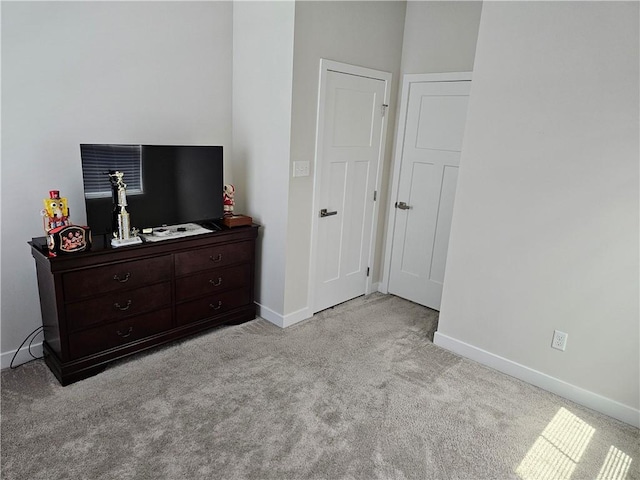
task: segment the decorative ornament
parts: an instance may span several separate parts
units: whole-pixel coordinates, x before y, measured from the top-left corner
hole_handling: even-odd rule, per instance
[[[252,218],[245,215],[238,215],[234,214],[234,210],[235,200],[234,201],[235,188],[233,184],[224,185],[223,194],[224,215],[222,221],[225,226],[231,228],[242,226],[252,225]]]
[[[91,245],[91,232],[89,227],[83,226],[70,225],[57,227],[49,231],[47,241],[49,250],[51,255],[55,256],[60,253],[72,253],[81,252],[90,249]]]
[[[228,185],[224,185],[223,192],[223,209],[225,217],[233,216],[233,213],[235,201],[234,199],[235,189],[234,185],[230,184],[226,184]]]
[[[91,232],[89,227],[72,225],[69,216],[68,202],[66,198],[60,197],[59,190],[51,190],[49,193],[49,198],[43,200],[45,208],[41,212],[43,219],[43,227],[47,237],[47,244],[50,256],[56,256],[61,253],[74,253],[84,251],[90,249],[91,245]]]
[[[43,200],[44,206],[44,210],[42,211],[44,232],[48,234],[50,230],[58,227],[71,225],[69,218],[69,212],[67,200],[66,198],[61,198],[58,190],[51,190],[49,193],[50,197]]]

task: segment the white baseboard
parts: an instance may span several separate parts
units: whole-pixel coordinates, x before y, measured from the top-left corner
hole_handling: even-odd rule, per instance
[[[309,318],[313,315],[308,307],[306,307],[295,312],[285,315],[280,314],[258,303],[256,303],[258,315],[268,321],[282,328],[285,328],[300,322]]]
[[[29,346],[27,345],[23,346],[17,354],[13,363],[14,368],[16,366],[33,360],[32,354],[36,357],[40,357],[43,355],[42,346],[42,340],[38,343],[31,344],[31,355],[29,352]],[[9,368],[12,360],[17,350],[13,350],[11,351],[0,354],[0,368],[2,369]]]
[[[284,328],[288,327],[307,319],[313,316],[309,307],[305,307],[297,311],[286,315],[285,314],[283,324]]]
[[[443,334],[436,332],[434,338],[434,344],[489,367],[558,395],[636,427],[640,429],[640,411],[611,399],[568,383],[564,381],[517,363],[461,341]]]
[[[283,328],[284,324],[284,317],[280,314],[272,310],[267,307],[256,302],[257,310],[257,315],[279,327]]]
[[[259,316],[282,328],[286,328],[312,317],[313,315],[312,309],[308,306],[291,313],[284,315],[278,313],[256,302],[258,313]],[[371,284],[371,291],[365,294],[372,294],[370,293],[380,292],[380,287],[381,285],[378,281]]]

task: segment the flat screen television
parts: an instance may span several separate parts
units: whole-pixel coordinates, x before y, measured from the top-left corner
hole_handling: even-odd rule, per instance
[[[87,222],[94,235],[111,234],[113,204],[111,183],[108,175],[109,171],[117,170],[123,172],[131,226],[139,229],[193,223],[211,227],[223,216],[223,146],[80,144]]]

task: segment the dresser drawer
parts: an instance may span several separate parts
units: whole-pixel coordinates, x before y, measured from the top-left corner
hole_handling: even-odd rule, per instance
[[[172,327],[171,316],[171,308],[133,317],[113,323],[76,333],[69,336],[69,349],[70,357],[74,359],[89,355],[122,345],[168,330]]]
[[[246,286],[250,280],[250,265],[246,264],[232,267],[209,270],[192,276],[180,278],[176,280],[176,301],[180,301],[205,295],[238,288]]]
[[[171,304],[171,282],[166,282],[150,286],[119,292],[114,292],[103,296],[66,305],[67,324],[70,331],[74,331],[106,322],[118,320],[160,308]]]
[[[191,251],[179,253],[175,255],[175,269],[176,275],[183,275],[233,264],[249,262],[253,257],[253,243],[248,241],[209,247]]]
[[[192,301],[181,304],[176,307],[176,315],[179,326],[218,315],[233,309],[247,304],[251,301],[248,289],[237,289],[212,295]]]
[[[63,285],[65,296],[67,302],[93,296],[97,294],[129,289],[151,283],[170,280],[171,276],[171,255],[167,255],[159,257],[120,263],[63,274]]]

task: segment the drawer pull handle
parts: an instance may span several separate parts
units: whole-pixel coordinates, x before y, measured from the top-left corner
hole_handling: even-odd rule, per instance
[[[121,278],[118,274],[114,275],[113,279],[121,283],[124,283],[128,281],[130,277],[130,272],[128,272],[122,277]]]
[[[125,333],[124,333],[119,330],[116,331],[117,335],[123,338],[129,337],[131,335],[133,328],[131,325]]]
[[[212,304],[209,304],[210,308],[212,308],[214,310],[219,310],[222,306],[222,302],[220,301],[219,300],[217,306]]]
[[[222,283],[222,277],[219,277],[217,281],[215,281],[212,279],[209,280],[209,283],[214,286],[216,287],[221,285]]]
[[[121,311],[125,311],[129,309],[132,303],[132,300],[129,299],[124,307],[122,306],[117,302],[113,304],[114,308],[119,310]]]
[[[221,261],[222,259],[222,255],[220,252],[216,257],[212,256],[209,257],[209,259],[213,262],[217,263]]]

